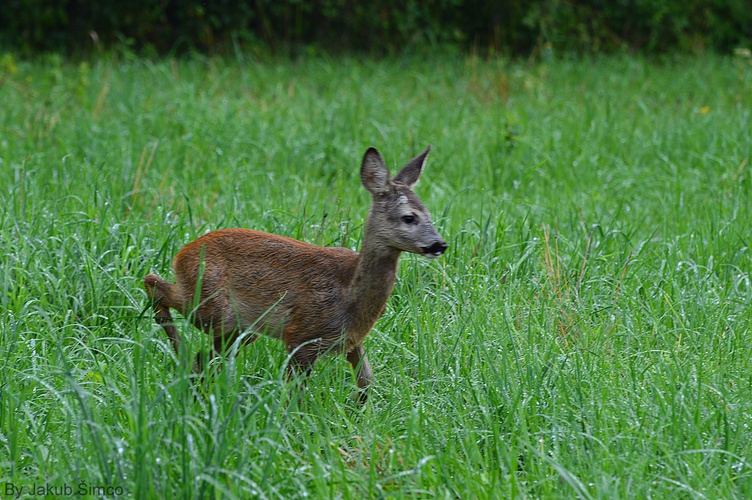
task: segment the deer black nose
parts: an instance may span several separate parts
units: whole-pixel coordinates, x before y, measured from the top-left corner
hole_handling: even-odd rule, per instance
[[[433,257],[437,257],[443,254],[446,250],[448,246],[446,242],[442,241],[438,241],[430,246],[421,248],[425,254]]]

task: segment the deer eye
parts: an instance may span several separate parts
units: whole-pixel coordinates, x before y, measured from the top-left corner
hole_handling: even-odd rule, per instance
[[[407,224],[413,224],[415,221],[415,217],[412,215],[404,215],[406,216],[402,216],[402,221]]]

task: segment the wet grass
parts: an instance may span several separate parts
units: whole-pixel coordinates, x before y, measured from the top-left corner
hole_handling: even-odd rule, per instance
[[[752,331],[750,123],[752,68],[750,60],[715,57],[649,62],[621,57],[527,64],[453,57],[394,61],[237,59],[145,60],[121,55],[79,65],[48,57],[32,62],[5,57],[0,86],[0,238],[3,254],[0,263],[0,471],[4,496],[11,488],[64,487],[93,496],[363,497],[742,498],[752,494]],[[368,198],[358,179],[359,162],[367,146],[378,146],[393,171],[430,144],[434,147],[417,190],[450,245],[448,253],[433,262],[406,254],[389,307],[365,343],[376,375],[371,398],[363,409],[353,402],[354,380],[345,360],[328,357],[317,364],[301,404],[287,404],[284,348],[275,340],[263,339],[223,360],[223,370],[197,398],[187,372],[147,310],[141,279],[152,270],[170,278],[169,261],[182,245],[211,229],[240,226],[270,231],[322,245],[359,246]],[[206,339],[186,326],[188,347],[197,351]]]

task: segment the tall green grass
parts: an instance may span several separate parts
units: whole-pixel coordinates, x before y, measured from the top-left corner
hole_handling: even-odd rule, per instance
[[[21,62],[6,54],[0,85],[0,283],[0,490],[57,487],[92,496],[286,498],[290,497],[591,498],[742,498],[752,496],[752,290],[751,61],[714,56],[652,62],[621,57],[527,63],[452,57],[375,62],[344,58],[289,61],[251,58],[150,61],[121,55],[78,65],[51,57]],[[369,197],[359,183],[359,162],[367,146],[378,146],[393,171],[430,143],[434,147],[417,191],[451,247],[440,260],[404,255],[393,297],[365,345],[376,375],[366,406],[355,404],[353,375],[344,359],[329,357],[318,362],[301,402],[294,404],[283,376],[286,356],[280,343],[264,338],[245,349],[230,352],[213,380],[197,388],[148,310],[140,280],[152,270],[171,278],[170,260],[182,245],[211,229],[242,226],[280,233],[320,245],[359,246]],[[192,353],[206,344],[205,336],[183,324]]]

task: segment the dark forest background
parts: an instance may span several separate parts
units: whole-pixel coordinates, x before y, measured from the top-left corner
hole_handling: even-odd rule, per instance
[[[0,11],[0,49],[23,53],[54,52],[80,54],[120,47],[160,54],[177,54],[190,51],[221,53],[241,47],[287,53],[298,51],[361,52],[378,55],[437,47],[488,51],[513,56],[527,56],[549,47],[564,52],[580,53],[626,51],[637,53],[660,53],[670,51],[729,51],[752,41],[752,3],[748,0],[390,0],[363,2],[343,0],[208,0],[204,2],[192,0],[5,0]]]

